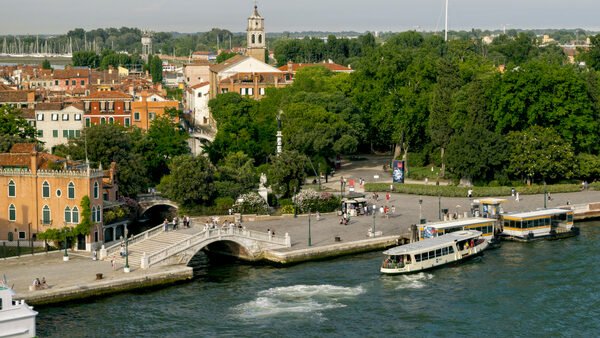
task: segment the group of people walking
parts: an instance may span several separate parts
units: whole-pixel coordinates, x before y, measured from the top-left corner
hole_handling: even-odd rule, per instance
[[[178,229],[180,220],[176,215],[172,220],[170,223],[166,217],[164,221],[163,222],[163,229],[165,232],[169,231],[169,226],[171,225],[172,230],[176,230]],[[185,215],[181,220],[183,221],[183,227],[186,228],[190,228],[191,224],[189,216]]]

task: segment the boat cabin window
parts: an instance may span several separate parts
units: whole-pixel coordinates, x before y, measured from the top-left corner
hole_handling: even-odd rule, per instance
[[[436,257],[440,257],[442,255],[442,251],[441,249],[437,249],[436,252]]]
[[[415,254],[415,260],[416,262],[420,262],[421,260],[421,254]]]
[[[448,246],[449,253],[452,254],[454,253],[454,250],[452,246],[450,246],[449,248]]]
[[[444,247],[446,248],[442,248],[442,255],[447,255],[448,253],[448,247]]]

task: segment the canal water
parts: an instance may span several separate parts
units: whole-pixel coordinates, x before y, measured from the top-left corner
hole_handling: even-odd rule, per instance
[[[272,337],[439,336],[481,337],[514,336],[557,336],[596,337],[600,335],[600,222],[578,223],[582,230],[579,237],[556,241],[544,241],[526,244],[505,242],[500,249],[487,251],[482,258],[459,266],[406,276],[381,276],[378,271],[382,253],[371,253],[283,268],[214,262],[201,255],[196,261],[197,277],[191,282],[149,291],[121,294],[106,298],[74,304],[38,308],[37,332],[40,337]]]

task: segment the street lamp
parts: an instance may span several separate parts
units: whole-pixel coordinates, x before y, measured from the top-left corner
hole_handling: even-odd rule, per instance
[[[373,228],[372,226],[373,233],[373,237],[377,236],[375,235],[376,231],[375,229],[376,225],[376,207],[374,204],[373,209]]]
[[[311,233],[311,211],[309,208],[308,223],[308,245],[309,247],[312,246]]]
[[[244,204],[244,200],[243,198],[239,198],[238,197],[237,202],[240,206],[240,218],[239,220],[241,224],[242,222],[243,212]]]
[[[340,195],[342,199],[343,197],[343,193],[344,183],[343,178],[340,178]]]
[[[423,200],[421,196],[420,196],[418,201],[419,203],[419,224],[423,223],[422,222],[421,219],[422,221],[422,206]]]
[[[294,186],[293,190],[293,194],[292,199],[294,210],[294,217],[297,218],[297,213],[296,198],[296,186]]]
[[[438,195],[438,212],[440,222],[442,220],[441,203],[441,192],[439,192]]]
[[[130,272],[130,268],[128,264],[128,229],[129,228],[125,227],[125,262],[124,271],[125,273],[129,273]]]

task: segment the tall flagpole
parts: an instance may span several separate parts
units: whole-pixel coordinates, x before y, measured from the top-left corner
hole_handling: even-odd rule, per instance
[[[445,41],[448,41],[448,0],[446,0],[445,3]]]

